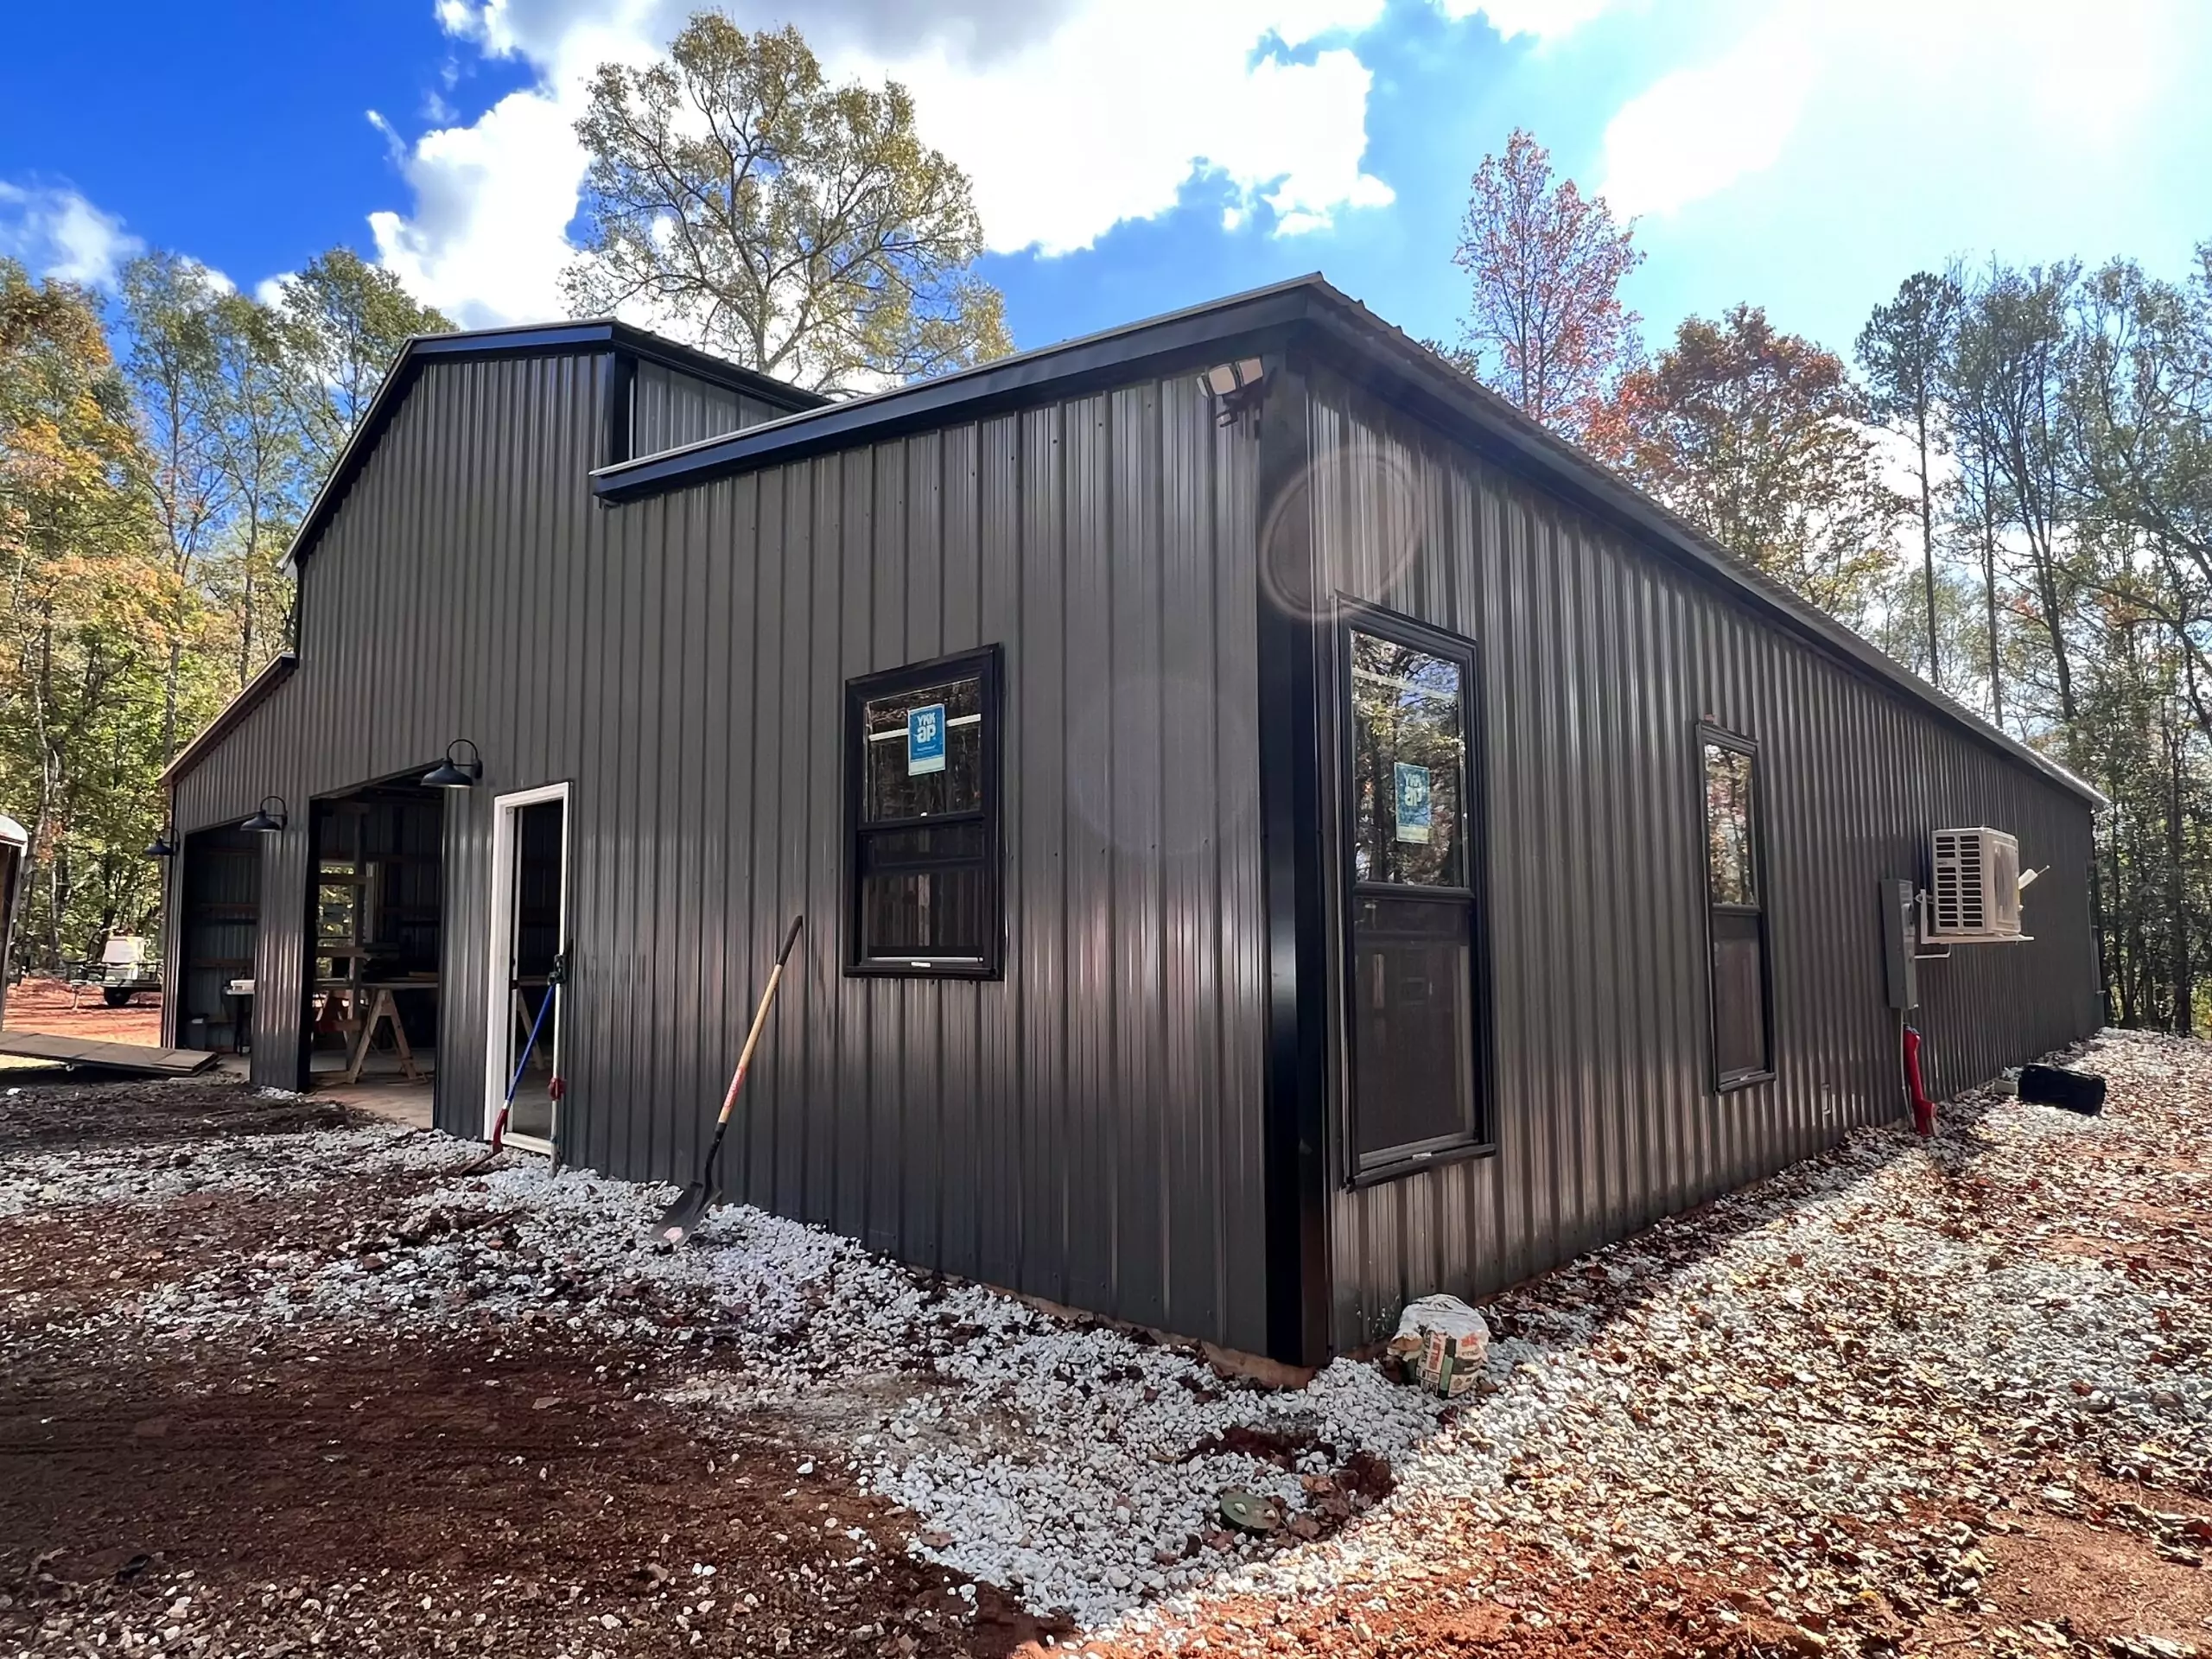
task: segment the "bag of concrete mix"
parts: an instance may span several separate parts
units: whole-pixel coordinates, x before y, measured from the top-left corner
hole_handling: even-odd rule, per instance
[[[1479,1312],[1455,1297],[1440,1294],[1421,1298],[1408,1305],[1386,1351],[1425,1389],[1449,1399],[1472,1388],[1485,1363],[1491,1334]]]

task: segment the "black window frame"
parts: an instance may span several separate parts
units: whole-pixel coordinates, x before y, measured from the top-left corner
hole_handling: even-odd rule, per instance
[[[1002,834],[1002,648],[995,644],[848,679],[845,683],[842,915],[842,971],[845,976],[993,981],[1003,977],[1006,929]],[[983,845],[980,860],[920,861],[912,866],[917,872],[979,863],[983,877],[984,935],[981,955],[970,957],[871,956],[866,953],[862,919],[864,851],[868,837],[964,823],[980,823]],[[942,683],[977,678],[982,722],[979,807],[970,811],[930,814],[871,823],[864,822],[867,706],[871,702]]]
[[[1772,898],[1767,849],[1764,770],[1758,741],[1703,719],[1697,723],[1694,749],[1700,881],[1700,897],[1704,921],[1708,1077],[1713,1094],[1722,1096],[1770,1082],[1777,1076],[1772,938]],[[1714,973],[1715,914],[1724,913],[1757,917],[1760,967],[1760,1029],[1764,1064],[1757,1068],[1727,1073],[1721,1067],[1719,997]],[[1755,906],[1725,904],[1714,899],[1710,791],[1705,756],[1709,745],[1744,754],[1751,763],[1749,846]]]
[[[1478,642],[1395,611],[1339,594],[1336,598],[1337,820],[1340,845],[1338,866],[1340,889],[1339,1018],[1344,1036],[1340,1120],[1344,1133],[1344,1185],[1356,1190],[1498,1152],[1487,873],[1489,842]],[[1463,906],[1468,952],[1471,1039],[1469,1128],[1461,1133],[1362,1154],[1357,1118],[1357,909],[1367,896],[1433,900]],[[1357,880],[1356,874],[1355,722],[1351,636],[1356,631],[1453,661],[1461,671],[1463,884],[1453,887]]]

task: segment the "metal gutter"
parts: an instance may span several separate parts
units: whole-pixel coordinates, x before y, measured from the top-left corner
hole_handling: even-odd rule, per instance
[[[270,660],[169,762],[156,779],[162,787],[170,787],[194,767],[294,673],[298,664],[297,654],[287,650]]]
[[[1315,274],[827,407],[594,472],[591,488],[601,501],[620,503],[803,457],[994,412],[1157,372],[1173,360],[1217,360],[1280,343],[1290,334],[1312,336],[1335,365],[1385,383],[1446,428],[1470,428],[1484,453],[1576,501],[1704,576],[1738,591],[1764,613],[1848,666],[1902,693],[2009,758],[2024,763],[2101,810],[2110,803],[2094,786],[1944,695],[1849,629],[1739,559],[1586,452],[1556,436]]]

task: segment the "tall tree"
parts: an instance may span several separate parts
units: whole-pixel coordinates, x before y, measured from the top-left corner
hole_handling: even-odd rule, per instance
[[[2085,281],[2077,295],[2067,358],[2067,449],[2080,517],[2088,534],[2133,548],[2155,574],[2154,595],[2145,601],[2187,656],[2192,684],[2212,671],[2212,243],[2199,249],[2197,268],[2183,285],[2152,279],[2130,261],[2114,261]]]
[[[1602,197],[1585,197],[1573,179],[1556,179],[1548,153],[1524,130],[1514,130],[1503,156],[1488,155],[1475,175],[1454,259],[1473,285],[1470,310],[1463,329],[1460,359],[1476,377],[1539,422],[1572,437],[1581,439],[1638,353],[1637,316],[1619,299],[1619,285],[1643,258],[1633,245],[1632,225],[1617,222]]]
[[[22,938],[48,961],[93,943],[113,922],[142,920],[153,888],[144,861],[134,856],[157,821],[149,781],[157,769],[164,627],[172,609],[171,584],[149,509],[149,466],[92,299],[64,283],[31,282],[20,265],[0,258],[0,569],[5,578],[5,610],[0,613],[0,792],[32,818]]]
[[[1894,537],[1908,504],[1884,482],[1877,447],[1866,428],[1866,407],[1840,358],[1801,338],[1777,332],[1760,308],[1738,304],[1717,322],[1693,317],[1681,323],[1672,346],[1626,378],[1594,435],[1603,452],[1666,503],[1749,563],[1846,620],[1862,621],[1881,594],[1895,561]]]
[[[2000,729],[2005,724],[2005,670],[1997,556],[1999,541],[2009,520],[1994,454],[1980,422],[1969,419],[1961,422],[1952,439],[1961,465],[1948,493],[1954,532],[1971,550],[1981,574],[1985,657],[1991,718]]]
[[[2212,582],[2212,241],[2197,247],[2195,264],[2183,283],[2151,278],[2133,261],[2114,260],[2085,280],[2075,295],[2074,330],[2067,356],[2068,448],[2077,462],[2082,494],[2103,516],[2127,524],[2191,563]]]
[[[1891,303],[1877,308],[1857,339],[1856,354],[1871,387],[1872,413],[1913,443],[1921,523],[1928,675],[1931,684],[1941,687],[1933,460],[1946,449],[1941,401],[1960,304],[1959,289],[1949,278],[1923,270],[1906,278]]]
[[[399,349],[411,336],[450,332],[455,325],[434,308],[416,301],[391,273],[368,264],[341,245],[325,251],[281,283],[276,303],[287,398],[298,426],[299,440],[315,469],[326,474],[372,401]]]
[[[964,366],[1009,351],[1001,293],[972,275],[983,238],[966,174],[918,137],[912,97],[899,84],[832,86],[796,29],[747,34],[719,12],[700,11],[675,39],[668,56],[639,69],[609,62],[596,71],[577,130],[589,156],[582,255],[563,275],[571,308],[579,315],[628,311],[760,371],[829,392],[856,391]]]
[[[216,391],[219,371],[217,304],[224,291],[204,267],[175,254],[155,252],[134,259],[122,273],[122,304],[130,345],[126,364],[148,461],[149,494],[172,578],[173,609],[164,629],[167,656],[160,737],[164,762],[180,745],[178,703],[187,638],[197,622],[194,596],[198,568],[229,506],[230,478],[224,465]]]
[[[2005,528],[2019,537],[2028,574],[2030,613],[2047,641],[2056,712],[2070,741],[2080,715],[2068,632],[2080,594],[2079,573],[2072,556],[2063,419],[2069,302],[2079,273],[2074,265],[2063,263],[2046,268],[2014,269],[1994,264],[1969,287],[1962,303],[1950,381],[1954,422],[1989,470],[1989,478],[2004,505]]]
[[[273,626],[286,612],[275,566],[298,514],[308,478],[302,467],[302,438],[293,394],[302,370],[288,354],[283,321],[274,311],[242,295],[231,294],[216,302],[209,319],[216,348],[209,409],[219,464],[227,482],[231,509],[226,536],[209,578],[215,598],[232,626],[237,686],[242,689],[274,649]]]

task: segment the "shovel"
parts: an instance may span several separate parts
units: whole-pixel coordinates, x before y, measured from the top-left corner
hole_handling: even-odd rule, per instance
[[[548,977],[547,989],[508,1087],[486,1153],[454,1172],[455,1178],[472,1176],[486,1173],[500,1155],[515,1094],[565,976],[565,957],[556,957]],[[557,1100],[560,1085],[556,1077],[552,1085]]]
[[[671,1246],[681,1243],[697,1226],[720,1196],[716,1173],[719,1154],[734,1104],[762,1032],[791,951],[803,927],[804,914],[794,917],[777,957],[730,1083],[698,1179],[683,1189],[654,1226],[654,1236]]]

